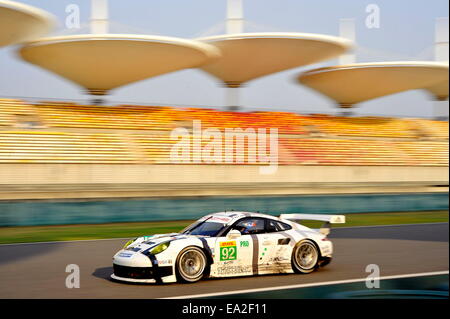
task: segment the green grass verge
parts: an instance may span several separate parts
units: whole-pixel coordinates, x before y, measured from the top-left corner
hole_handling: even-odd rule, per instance
[[[54,241],[79,240],[134,237],[147,234],[178,232],[193,221],[183,220],[185,221],[138,222],[126,223],[94,224],[46,226],[0,227],[0,244],[11,243]],[[346,215],[347,219],[346,224],[338,224],[332,226],[334,227],[343,227],[360,226],[381,225],[404,224],[425,223],[448,222],[448,211],[434,211],[430,212],[373,213],[351,214]],[[316,228],[320,227],[321,222],[305,222],[304,225]]]

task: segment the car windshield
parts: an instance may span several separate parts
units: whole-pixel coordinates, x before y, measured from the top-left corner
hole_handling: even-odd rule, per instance
[[[226,225],[226,224],[215,222],[204,221],[202,222],[197,222],[189,226],[183,231],[182,230],[182,234],[191,235],[210,236],[212,237],[217,235]]]

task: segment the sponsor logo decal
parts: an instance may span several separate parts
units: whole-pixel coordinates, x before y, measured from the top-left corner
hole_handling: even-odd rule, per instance
[[[241,241],[240,243],[240,247],[249,247],[249,242],[247,241]]]
[[[231,221],[233,219],[229,217],[215,216],[214,216],[207,221],[216,221],[224,223],[227,223]]]
[[[252,271],[252,267],[251,265],[245,266],[237,265],[235,266],[229,266],[219,267],[217,270],[219,275],[236,274],[247,273]]]
[[[225,242],[221,242],[220,245],[220,261],[233,260],[237,260],[237,256],[236,241],[229,241]]]
[[[220,243],[220,247],[223,247],[236,246],[236,241],[228,241],[226,242],[222,242]]]
[[[123,257],[127,258],[132,256],[134,254],[128,253],[119,253],[120,258],[121,257]]]

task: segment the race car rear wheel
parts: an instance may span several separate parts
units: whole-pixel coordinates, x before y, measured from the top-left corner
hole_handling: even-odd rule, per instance
[[[207,259],[205,253],[200,248],[192,246],[184,249],[180,252],[177,258],[176,264],[176,268],[177,278],[182,282],[188,282],[190,283],[195,282],[203,278],[205,270],[207,267]]]
[[[295,247],[293,251],[292,258],[292,262],[293,270],[297,273],[311,273],[317,268],[319,259],[319,252],[316,245],[312,241],[308,240],[301,240]]]

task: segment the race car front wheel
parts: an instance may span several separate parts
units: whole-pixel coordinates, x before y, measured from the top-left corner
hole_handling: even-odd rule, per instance
[[[303,240],[298,243],[295,247],[293,251],[292,258],[292,262],[293,270],[297,273],[310,273],[314,271],[317,267],[319,259],[319,254],[318,250],[316,246],[312,241],[308,240]]]
[[[207,266],[207,259],[204,253],[200,248],[192,246],[184,249],[180,252],[177,258],[176,265],[177,278],[182,282],[188,282],[190,283],[195,282],[203,278],[204,273]]]

